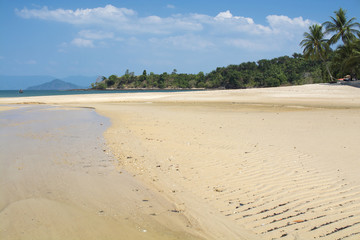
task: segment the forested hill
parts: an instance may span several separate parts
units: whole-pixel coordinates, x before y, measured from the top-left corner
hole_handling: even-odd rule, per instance
[[[307,60],[300,54],[294,53],[292,57],[286,56],[276,58],[269,60],[264,59],[256,62],[248,62],[237,65],[230,65],[226,67],[220,67],[207,74],[200,72],[197,74],[189,74],[177,73],[175,68],[172,73],[153,74],[153,73],[147,74],[145,69],[142,75],[136,76],[134,73],[127,70],[123,76],[110,75],[108,78],[104,77],[99,81],[92,84],[92,88],[100,89],[113,88],[117,89],[130,88],[225,88],[230,89],[260,87],[274,87],[284,85],[295,85],[309,83],[324,82],[328,81],[326,78],[326,73],[319,61]]]

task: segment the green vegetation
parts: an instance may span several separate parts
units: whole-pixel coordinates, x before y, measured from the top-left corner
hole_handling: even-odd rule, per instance
[[[237,65],[230,65],[226,67],[219,67],[215,70],[207,74],[200,72],[197,74],[191,74],[177,73],[176,68],[170,74],[165,72],[161,74],[155,74],[152,72],[148,75],[145,69],[142,75],[135,76],[134,73],[127,70],[123,76],[112,75],[107,78],[103,77],[101,81],[93,84],[93,88],[98,89],[103,89],[110,88],[114,89],[145,88],[149,89],[154,88],[166,89],[207,88],[225,88],[230,89],[260,87],[274,87],[282,85],[288,85],[323,82],[324,69],[323,69],[320,61],[316,60],[306,59],[300,54],[295,54],[291,57],[285,56],[268,60],[264,59],[257,62],[248,62]]]
[[[329,77],[329,81],[334,82],[337,78],[341,78],[346,75],[350,75],[350,79],[356,79],[356,76],[360,74],[360,51],[360,32],[358,29],[360,25],[359,23],[355,22],[356,18],[347,19],[346,10],[340,8],[339,10],[334,12],[335,16],[331,17],[331,21],[327,21],[321,25],[316,24],[309,27],[309,32],[304,32],[304,40],[299,44],[304,48],[303,51],[305,58],[310,59],[321,59],[328,72]],[[342,44],[338,45],[335,51],[330,48],[338,42],[341,39]],[[333,34],[329,39],[325,39],[324,36],[328,34]]]
[[[226,67],[219,67],[209,73],[188,74],[180,73],[175,69],[170,73],[155,74],[151,71],[149,75],[145,69],[142,75],[136,76],[134,73],[127,70],[123,76],[112,75],[107,78],[105,77],[91,85],[95,89],[127,89],[132,88],[136,89],[143,88],[177,89],[188,88],[222,88],[231,89],[261,87],[274,87],[288,85],[295,85],[324,82],[334,82],[337,78],[341,78],[348,74],[353,78],[360,74],[360,38],[359,23],[355,22],[355,17],[347,21],[346,11],[340,8],[330,20],[321,25],[316,24],[309,27],[309,32],[304,32],[304,38],[299,45],[303,47],[303,54],[294,53],[292,57],[284,56],[269,60],[263,59],[256,62],[247,62],[236,65],[230,65]],[[343,45],[338,45],[335,51],[330,48],[341,40]],[[333,34],[329,40],[324,37],[328,34]]]
[[[331,80],[333,80],[333,78],[326,60],[330,51],[330,47],[328,42],[324,37],[325,33],[323,31],[323,27],[320,25],[316,24],[309,27],[309,33],[307,32],[304,33],[304,40],[301,41],[300,45],[304,48],[303,53],[304,51],[304,57],[308,59],[321,60],[324,64]]]

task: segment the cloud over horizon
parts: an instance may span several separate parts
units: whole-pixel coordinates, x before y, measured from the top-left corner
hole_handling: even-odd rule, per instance
[[[16,14],[25,19],[36,19],[66,23],[74,26],[80,29],[77,37],[68,41],[72,46],[93,48],[99,46],[99,42],[121,40],[128,41],[141,36],[141,44],[157,45],[161,44],[168,48],[175,48],[186,49],[194,51],[207,49],[211,50],[215,48],[219,49],[228,46],[255,51],[269,51],[286,47],[296,48],[303,34],[313,22],[300,16],[295,18],[281,15],[270,15],[266,17],[267,25],[257,24],[251,17],[235,16],[229,10],[217,13],[216,17],[197,13],[189,14],[177,14],[166,17],[161,17],[153,15],[147,16],[141,16],[134,10],[126,8],[119,8],[109,4],[103,7],[80,9],[64,9],[60,8],[51,10],[47,7],[36,9],[23,8],[22,10],[15,9]]]
[[[94,46],[93,41],[88,39],[78,38],[76,38],[72,40],[71,43],[76,46],[81,47],[86,47],[93,48]]]

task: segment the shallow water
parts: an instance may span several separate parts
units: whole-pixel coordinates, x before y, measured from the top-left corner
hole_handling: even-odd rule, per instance
[[[6,111],[0,113],[0,149],[2,162],[6,159],[14,159],[31,158],[28,153],[41,151],[42,158],[61,155],[65,148],[68,155],[80,157],[79,152],[85,150],[81,157],[85,158],[84,154],[91,156],[96,154],[94,150],[100,146],[105,144],[101,134],[110,124],[109,120],[97,114],[94,110],[88,109],[83,109],[65,110],[57,107],[47,106],[24,106],[14,110]],[[98,154],[103,154],[100,150]]]
[[[181,216],[170,211],[174,206],[139,182],[131,175],[120,168],[117,161],[108,151],[102,134],[110,124],[108,119],[97,114],[92,108],[68,108],[40,105],[23,105],[7,111],[0,111],[0,239],[145,239],[151,240],[160,239],[195,239],[183,232],[174,233],[172,229],[154,222],[154,213],[163,213],[161,218],[168,222]]]
[[[71,169],[71,167],[80,167],[93,159],[103,159],[107,157],[104,153],[102,148],[105,144],[102,133],[110,125],[109,120],[99,115],[93,109],[83,109],[65,110],[57,107],[47,106],[22,106],[14,110],[0,112],[0,174],[1,184],[0,209],[2,209],[11,202],[24,198],[33,197],[35,192],[44,187],[48,187],[45,177],[40,177],[42,171],[51,171],[59,167]],[[14,191],[14,189],[9,188],[9,184],[14,186],[22,191]],[[23,181],[32,186],[25,188],[22,184]],[[33,181],[37,185],[35,190],[30,183]],[[40,176],[31,176],[35,173],[38,172]]]

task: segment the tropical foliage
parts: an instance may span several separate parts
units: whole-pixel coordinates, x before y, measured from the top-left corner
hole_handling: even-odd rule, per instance
[[[230,89],[260,87],[274,87],[282,85],[289,85],[309,83],[322,82],[323,76],[327,76],[319,60],[304,59],[303,55],[294,53],[292,57],[286,56],[275,58],[270,60],[264,59],[254,62],[247,62],[236,65],[230,65],[226,67],[219,67],[207,74],[200,72],[197,74],[191,74],[177,73],[176,68],[170,74],[165,72],[161,74],[155,74],[153,73],[147,74],[145,69],[142,75],[136,76],[134,73],[127,70],[123,76],[112,75],[107,78],[103,77],[101,82],[93,84],[94,88],[100,89],[113,88],[111,89],[138,88],[165,88],[169,89],[190,88],[225,88]]]
[[[309,32],[304,32],[304,39],[299,43],[303,50],[303,54],[294,53],[292,57],[284,56],[272,59],[263,59],[256,62],[247,62],[236,65],[230,65],[226,67],[219,67],[209,73],[200,72],[196,74],[192,74],[178,73],[176,69],[169,73],[156,74],[151,71],[149,75],[145,69],[142,74],[137,76],[128,70],[122,76],[112,75],[107,78],[103,77],[91,86],[94,88],[99,89],[160,88],[174,89],[183,88],[225,88],[229,89],[259,87],[274,87],[284,85],[295,85],[308,83],[329,82],[333,81],[337,78],[341,78],[350,74],[352,79],[360,75],[360,33],[359,29],[360,25],[355,18],[348,19],[346,15],[346,10],[340,8],[330,20],[321,25],[316,24],[309,27]],[[330,36],[330,39],[326,39],[325,36]],[[335,46],[335,51],[330,47]]]
[[[303,48],[304,57],[310,59],[320,60],[324,63],[330,78],[332,80],[333,78],[327,63],[326,64],[327,55],[329,54],[330,50],[329,41],[324,38],[325,32],[324,34],[323,27],[320,25],[316,24],[309,27],[309,32],[305,32],[304,34],[304,38],[300,43],[300,47],[301,45],[304,49]]]
[[[360,33],[358,29],[356,29],[360,27],[360,24],[354,21],[357,19],[354,17],[349,20],[347,20],[346,12],[347,11],[341,8],[339,10],[334,12],[335,13],[335,17],[330,16],[331,20],[332,21],[327,21],[323,24],[326,29],[326,33],[328,33],[333,34],[329,41],[330,44],[334,44],[338,42],[341,39],[344,44],[349,43],[355,39],[356,35]]]
[[[299,45],[303,47],[303,51],[305,58],[314,59],[321,59],[326,68],[331,82],[346,75],[350,75],[350,79],[356,79],[356,76],[360,75],[360,61],[359,57],[360,31],[359,32],[360,25],[354,17],[348,20],[345,10],[341,8],[333,13],[336,15],[321,25],[316,24],[309,27],[309,32],[304,32],[304,38]],[[335,51],[330,48],[339,42],[341,40],[342,44],[336,46]],[[331,35],[330,39],[325,39],[325,35]]]

